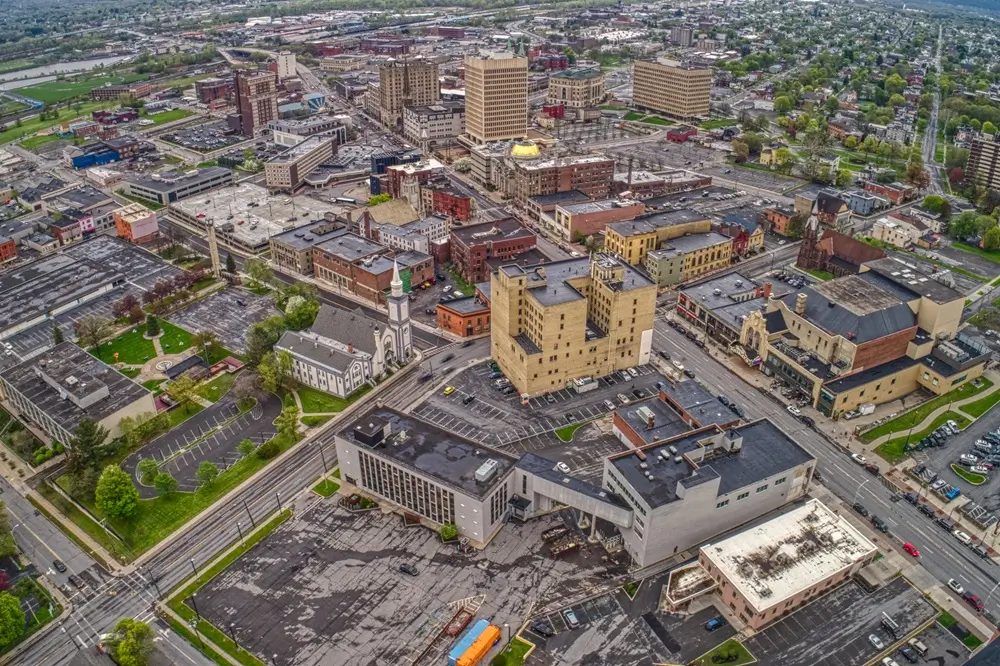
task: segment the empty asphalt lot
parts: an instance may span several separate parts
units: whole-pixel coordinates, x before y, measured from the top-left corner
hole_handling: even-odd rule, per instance
[[[252,324],[281,313],[274,305],[269,297],[256,295],[240,289],[228,288],[214,293],[167,317],[167,320],[193,333],[205,330],[213,331],[225,347],[231,351],[240,353],[246,350],[246,333]]]
[[[515,632],[531,608],[586,594],[603,581],[596,574],[606,568],[601,547],[589,545],[559,561],[550,558],[539,534],[562,519],[558,516],[506,525],[484,551],[462,555],[455,545],[443,545],[435,533],[423,527],[403,527],[400,517],[377,510],[355,515],[337,506],[335,497],[322,500],[284,525],[203,588],[198,595],[198,608],[219,627],[232,625],[240,642],[258,655],[276,655],[277,663],[303,666],[404,665],[425,646],[429,635],[454,615],[462,600],[479,607],[476,618],[490,618],[499,626],[509,623]],[[424,663],[444,663],[443,656],[457,639],[436,642]],[[397,567],[406,561],[420,570],[416,577],[401,573]]]

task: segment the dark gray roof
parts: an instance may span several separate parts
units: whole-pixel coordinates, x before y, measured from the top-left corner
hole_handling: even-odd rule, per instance
[[[169,193],[192,184],[205,182],[218,178],[233,177],[233,171],[223,167],[214,166],[205,168],[195,169],[196,173],[188,174],[188,172],[171,172],[163,174],[161,179],[153,179],[151,175],[137,175],[131,176],[125,180],[147,189],[161,193]]]
[[[904,369],[920,362],[917,360],[904,356],[890,361],[824,384],[823,388],[828,390],[835,394],[843,393],[860,387],[871,382],[891,376]]]
[[[349,229],[344,221],[333,221],[325,219],[320,219],[297,228],[274,235],[270,239],[298,250],[309,248],[319,243],[348,233]]]
[[[489,306],[484,303],[476,296],[471,296],[463,298],[456,299],[449,301],[439,303],[440,306],[461,314],[467,314],[484,311],[489,312]]]
[[[313,246],[318,250],[340,258],[348,262],[353,262],[378,253],[386,249],[383,245],[354,233],[346,233],[327,239]]]
[[[794,311],[797,294],[804,293],[807,298],[805,316],[814,325],[831,334],[840,335],[858,344],[877,339],[916,326],[916,317],[910,307],[895,294],[887,291],[856,275],[852,275],[822,283],[785,295],[782,299],[790,309]]]
[[[464,245],[474,245],[503,240],[535,237],[534,233],[520,224],[516,218],[506,218],[501,220],[466,226],[452,228],[451,233],[452,238],[459,241]]]
[[[685,380],[677,383],[666,382],[661,391],[671,405],[683,410],[696,420],[698,427],[712,425],[724,425],[735,421],[739,418],[720,403],[715,395],[698,382],[691,380]]]
[[[377,455],[394,461],[459,490],[465,494],[482,499],[504,480],[517,461],[515,457],[467,439],[415,417],[387,408],[375,407],[352,422],[337,434]],[[383,442],[372,447],[353,437],[355,429],[368,430],[369,424],[380,422],[389,424],[390,433]],[[498,463],[497,473],[484,483],[476,481],[475,472],[491,458]],[[395,438],[405,432],[402,441]]]
[[[631,403],[621,407],[615,413],[630,426],[643,441],[647,444],[666,439],[692,430],[682,419],[681,415],[657,397]],[[643,417],[643,413],[652,413],[653,417],[652,422]]]
[[[553,206],[566,203],[579,203],[589,201],[593,198],[578,190],[571,190],[567,191],[534,196],[528,199],[541,207]]]
[[[788,329],[784,319],[784,314],[779,309],[765,314],[765,320],[768,334],[779,333]]]
[[[337,308],[327,304],[322,304],[311,328],[310,332],[335,341],[351,345],[360,350],[374,355],[376,350],[374,332],[376,328],[382,329],[384,325],[377,321],[363,314],[360,308],[350,311]]]
[[[701,213],[692,209],[681,209],[673,211],[652,214],[634,220],[611,223],[606,226],[623,236],[629,236],[652,232],[659,228],[679,225],[701,220],[708,220],[708,217]]]
[[[515,467],[552,482],[602,502],[618,507],[629,507],[626,503],[611,492],[603,488],[563,473],[556,469],[556,462],[530,452],[521,456],[516,463]]]
[[[966,666],[996,666],[1000,661],[1000,640],[995,640],[989,644],[980,652],[974,656],[967,662]]]
[[[686,254],[692,252],[702,249],[732,242],[730,238],[717,232],[708,232],[691,234],[666,241],[666,246]]]
[[[693,285],[682,287],[681,291],[683,295],[696,302],[701,308],[711,310],[731,305],[738,300],[745,299],[748,292],[753,292],[759,286],[755,281],[736,272],[732,272]],[[716,295],[716,289],[720,292]]]
[[[29,401],[71,433],[82,419],[88,417],[98,422],[149,394],[148,390],[96,358],[68,340],[31,359],[2,372],[2,377]],[[68,400],[61,395],[61,390],[71,396]],[[86,406],[80,407],[77,400]],[[99,396],[107,389],[104,397]]]
[[[348,370],[357,357],[333,347],[323,344],[311,339],[296,331],[286,331],[275,346],[276,349],[283,349],[303,357],[318,364],[342,373]]]
[[[936,280],[932,275],[926,274],[913,264],[890,257],[864,263],[871,271],[877,273],[886,280],[892,282],[901,289],[908,290],[912,295],[911,299],[923,296],[936,303],[942,304],[947,303],[960,299],[965,299],[963,295],[954,289]]]

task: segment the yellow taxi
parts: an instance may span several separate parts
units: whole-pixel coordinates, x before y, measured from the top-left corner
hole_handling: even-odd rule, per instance
[[[456,388],[453,386],[448,386],[443,390],[444,395],[450,395],[456,391]]]

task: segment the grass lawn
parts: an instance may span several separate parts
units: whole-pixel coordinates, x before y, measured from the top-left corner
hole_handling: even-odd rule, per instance
[[[209,382],[199,387],[195,392],[200,396],[213,403],[218,401],[232,386],[235,381],[236,373],[223,372]]]
[[[47,135],[37,135],[24,139],[20,144],[22,148],[33,151],[42,145],[52,142],[60,140],[60,137],[56,134],[49,134]]]
[[[875,453],[891,464],[896,464],[908,454],[903,450],[908,440],[905,435],[888,441],[875,448]],[[959,427],[963,428],[968,425],[969,421],[966,417],[956,412],[948,411],[935,418],[929,427],[921,431],[912,433],[909,437],[909,443],[916,443],[949,420],[955,420]]]
[[[459,291],[466,296],[471,296],[475,294],[475,285],[470,283],[466,280],[456,271],[450,267],[447,271],[451,279],[454,283],[454,289]]]
[[[732,126],[737,124],[736,119],[730,119],[724,118],[722,119],[714,119],[702,122],[697,125],[700,128],[706,130],[712,130]]]
[[[213,285],[220,281],[218,278],[210,277],[195,283],[192,288],[194,292],[200,291]]]
[[[919,424],[932,412],[942,406],[948,405],[953,402],[975,396],[991,387],[993,383],[989,379],[981,377],[981,385],[977,388],[970,382],[948,393],[928,401],[905,413],[865,433],[860,437],[865,441],[871,441],[885,435],[897,432],[903,432],[914,426]]]
[[[662,126],[666,126],[673,125],[673,121],[656,116],[646,116],[640,121],[644,123]]]
[[[1000,401],[1000,389],[976,401],[958,407],[959,410],[966,414],[975,418],[979,418]]]
[[[323,497],[329,497],[339,490],[340,484],[328,478],[325,478],[315,486],[314,486],[312,490]]]
[[[950,614],[943,611],[937,620],[939,624],[946,629],[949,629],[957,623],[957,620]],[[965,638],[961,639],[964,644],[972,650],[978,647],[983,643],[980,639],[970,632]]]
[[[163,205],[154,201],[140,197],[126,194],[121,190],[115,192],[117,195],[132,201],[142,204],[151,210],[156,211],[163,209]]]
[[[143,116],[153,121],[157,125],[159,125],[183,119],[195,115],[191,112],[183,109],[174,109],[153,114],[153,113]]]
[[[307,416],[301,417],[301,422],[305,425],[311,427],[319,426],[324,424],[332,418],[332,415],[325,415],[321,416]]]
[[[174,408],[167,412],[169,423],[169,429],[173,428],[204,409],[204,407],[199,403],[192,401],[185,405],[180,407]]]
[[[820,280],[826,281],[827,280],[833,279],[834,275],[831,273],[824,271],[809,269],[804,268],[796,266],[799,270],[804,272]]]
[[[39,131],[50,128],[63,122],[79,118],[89,118],[92,111],[102,108],[106,108],[113,105],[110,101],[82,103],[79,111],[62,109],[59,118],[51,120],[40,120],[36,117],[31,119],[22,121],[22,125],[18,127],[11,122],[8,129],[0,133],[0,144],[8,143],[20,138],[32,136]]]
[[[124,375],[128,377],[133,379],[139,375],[142,369],[131,367],[121,368],[120,372]]]
[[[622,588],[625,593],[629,598],[634,600],[635,596],[636,595],[641,584],[641,581],[631,581],[626,583]]]
[[[982,484],[986,481],[986,477],[980,474],[970,472],[964,468],[959,466],[956,464],[951,464],[950,467],[957,475],[973,485],[977,486]]]
[[[729,639],[714,649],[693,662],[691,666],[716,666],[711,657],[726,655],[734,653],[739,656],[737,659],[723,662],[728,666],[740,666],[746,664],[753,663],[755,660],[746,648],[740,643],[734,639]]]
[[[191,348],[191,334],[184,329],[165,321],[160,320],[160,326],[163,331],[162,335],[159,339],[160,344],[165,353],[177,353]]]
[[[197,164],[197,168],[206,168],[211,167],[218,166],[217,160],[213,160],[209,161],[201,162]]]
[[[645,117],[645,114],[632,111],[624,115],[624,120],[631,121],[638,121]]]
[[[63,515],[72,522],[113,556],[120,561],[126,561],[126,550],[122,544],[111,536],[97,523],[46,483],[41,483],[36,491],[43,497]],[[86,552],[90,551],[82,542],[77,544]],[[66,535],[73,535],[67,529]]]
[[[587,422],[582,422],[558,428],[555,432],[556,436],[563,442],[571,442],[576,431],[587,424]]]
[[[133,365],[140,365],[156,356],[156,352],[152,341],[143,337],[144,325],[136,328],[119,335],[101,344],[98,350],[91,350],[91,354],[98,357],[106,362],[121,362]],[[113,356],[118,353],[117,359]]]
[[[535,646],[528,642],[518,637],[514,637],[504,649],[504,650],[491,660],[490,666],[522,666],[527,655],[532,651]]]
[[[300,385],[296,390],[302,405],[303,414],[326,412],[337,412],[341,411],[371,390],[370,386],[361,387],[346,399],[342,399],[305,386]]]
[[[160,388],[161,384],[166,380],[162,379],[154,379],[152,380],[148,380],[142,383],[142,386],[155,393],[153,395],[157,395],[163,391]]]
[[[25,96],[48,104],[52,104],[65,101],[72,98],[89,94],[91,90],[107,83],[116,84],[133,82],[147,78],[146,75],[129,74],[124,76],[110,76],[106,75],[89,77],[85,76],[69,80],[59,80],[49,81],[18,89],[17,92]]]
[[[952,246],[962,251],[977,255],[995,263],[1000,263],[1000,251],[986,251],[981,248],[956,241],[952,243]]]

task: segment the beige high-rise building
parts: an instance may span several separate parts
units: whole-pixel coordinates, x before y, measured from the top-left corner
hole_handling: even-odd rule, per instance
[[[1000,135],[989,136],[985,135],[973,139],[967,163],[966,172],[978,185],[992,189],[1000,189]]]
[[[527,58],[512,56],[508,54],[498,54],[487,57],[466,56],[465,61],[466,101],[466,134],[474,143],[486,143],[524,137],[527,129]]]
[[[588,68],[566,70],[553,74],[549,78],[547,104],[562,104],[569,108],[582,108],[596,106],[602,102],[606,94],[605,76],[600,69]]]
[[[710,90],[712,78],[712,72],[710,68],[684,64],[676,61],[657,60],[659,61],[638,61],[634,64],[633,77],[633,102],[635,106],[653,110],[667,115],[685,120],[708,116],[710,109]]]
[[[534,396],[562,389],[575,380],[587,377],[595,378],[649,362],[656,301],[656,285],[631,266],[607,254],[593,256],[522,267],[515,264],[503,264],[491,277],[491,339],[492,357],[520,394]]]
[[[379,68],[379,117],[384,126],[394,128],[402,128],[402,112],[405,107],[430,105],[440,100],[439,68],[437,63],[419,59],[391,60]]]

